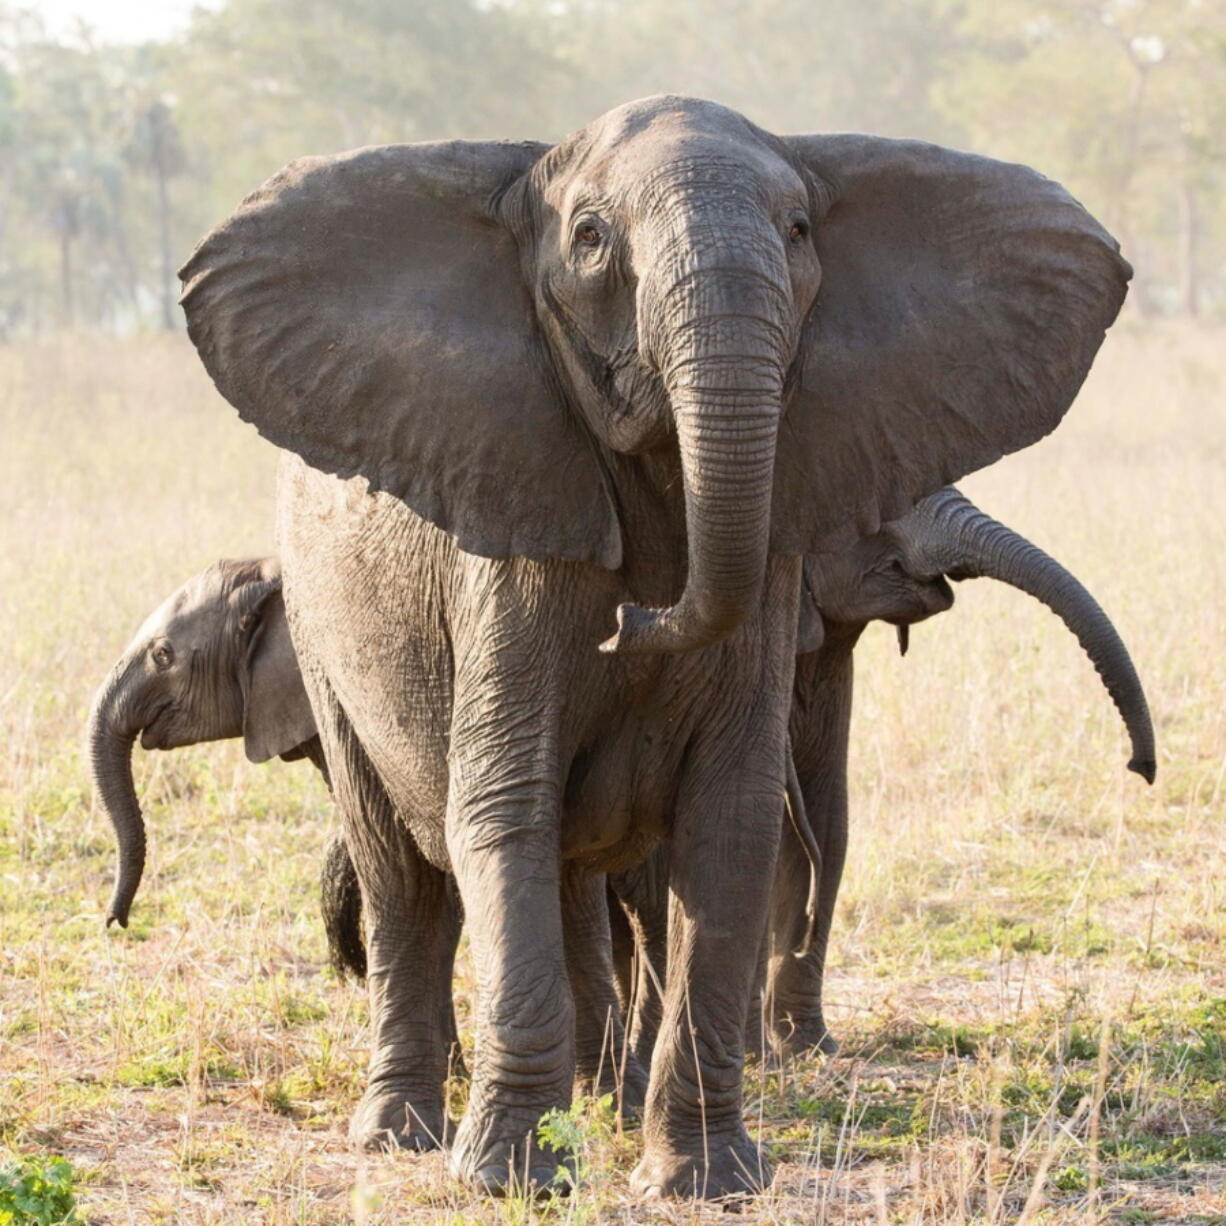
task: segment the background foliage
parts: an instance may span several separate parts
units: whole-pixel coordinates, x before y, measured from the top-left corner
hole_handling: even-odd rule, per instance
[[[1226,314],[1226,140],[1226,0],[795,0],[315,0],[227,0],[197,11],[185,33],[168,41],[133,46],[100,44],[86,28],[53,38],[34,13],[0,2],[0,336],[73,325],[125,330],[177,325],[171,273],[202,232],[289,158],[376,142],[453,137],[557,138],[622,100],[664,90],[693,93],[723,100],[774,131],[861,129],[934,140],[1031,163],[1066,183],[1117,232],[1140,272],[1132,309],[1149,314]]]

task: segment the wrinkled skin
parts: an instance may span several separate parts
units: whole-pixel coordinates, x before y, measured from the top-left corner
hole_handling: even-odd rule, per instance
[[[138,736],[144,749],[172,749],[207,741],[243,737],[251,761],[309,759],[328,778],[323,754],[285,619],[279,559],[266,557],[215,562],[185,582],[149,615],[97,691],[90,730],[96,792],[118,835],[120,871],[108,918],[125,926],[143,866],[145,831],[132,780],[131,747]],[[361,931],[361,895],[344,843],[338,838],[329,846],[321,874],[321,898],[333,963],[338,972],[366,977],[366,960]],[[645,1072],[632,1062],[621,1079],[607,1051],[604,1018],[591,1017],[592,1034],[583,1037],[591,1053],[579,1070],[599,1093],[621,1090],[630,1111],[641,1109],[646,1083]],[[386,1120],[382,1141],[390,1136],[398,1146],[422,1149],[436,1146],[444,1135],[444,1119],[402,1118],[397,1126]],[[436,924],[458,937],[458,900],[449,884],[437,909]],[[608,923],[604,916],[591,917],[586,888],[568,902],[568,924]],[[464,1071],[449,995],[447,1013],[450,1072]],[[595,994],[612,973],[606,964],[583,968]],[[455,941],[436,973],[449,985]]]
[[[1143,690],[1125,646],[1095,599],[1060,564],[949,488],[924,500],[911,512],[845,552],[806,558],[802,612],[818,619],[797,662],[789,729],[801,807],[813,841],[809,848],[790,822],[784,822],[773,890],[764,1001],[751,1000],[750,1028],[766,1023],[766,1044],[788,1054],[838,1050],[824,1019],[822,992],[827,946],[847,848],[848,826],[847,755],[852,702],[854,649],[867,624],[878,619],[899,628],[900,645],[905,651],[907,628],[953,606],[949,578],[993,577],[1033,596],[1057,614],[1080,641],[1120,714],[1131,742],[1130,769],[1152,783],[1156,769],[1153,728]],[[628,1027],[632,1049],[641,1060],[649,1060],[659,1013],[659,996],[654,985],[666,978],[667,866],[654,864],[619,883],[620,908],[613,910],[622,998],[635,991],[634,1016]],[[631,955],[653,963],[636,981],[628,970]],[[623,930],[628,920],[635,932],[633,941]]]
[[[366,906],[373,1053],[360,1122],[402,1107],[437,1113],[445,1055],[439,992],[414,990],[443,956],[430,911],[452,871],[462,896],[479,990],[472,1092],[450,1155],[454,1174],[489,1191],[552,1179],[559,1159],[534,1140],[541,1113],[569,1103],[582,1013],[613,1005],[573,993],[569,969],[599,957],[597,925],[564,927],[561,908],[598,872],[631,866],[666,839],[670,877],[669,976],[633,1185],[641,1194],[723,1196],[761,1188],[770,1176],[741,1119],[745,1010],[759,961],[742,934],[764,930],[784,784],[803,552],[842,548],[951,479],[1036,440],[1059,423],[1122,301],[1128,270],[1109,238],[1060,188],[1026,170],[925,146],[856,137],[771,137],[726,108],[690,99],[655,98],[618,108],[556,147],[473,143],[391,147],[291,165],[202,242],[182,272],[189,332],[220,391],[273,442],[296,454],[282,462],[278,528],[288,615]]]
[[[118,835],[120,872],[107,918],[125,926],[143,867],[145,831],[132,780],[131,749],[137,737],[145,750],[165,750],[215,740],[243,737],[248,758],[257,764],[278,756],[285,760],[309,759],[328,781],[326,765],[285,619],[280,562],[274,557],[217,561],[190,578],[149,615],[97,692],[89,726],[95,790]],[[321,895],[335,968],[364,977],[366,964],[360,929],[361,901],[342,842],[329,847],[322,874]],[[399,1145],[429,1149],[443,1136],[441,1118],[431,1131],[403,1123],[392,1130]],[[449,887],[440,900],[436,922],[458,936],[458,901]],[[451,1072],[464,1068],[449,999],[446,1015]],[[451,981],[450,957],[436,972]]]
[[[88,738],[96,793],[116,830],[119,847],[119,872],[107,920],[124,926],[144,867],[145,832],[131,773],[131,751],[138,736],[144,749],[171,749],[200,742],[243,736],[249,759],[259,763],[275,756],[310,756],[322,765],[309,704],[297,671],[282,602],[280,566],[275,558],[220,560],[191,578],[149,615],[97,691],[91,711]]]

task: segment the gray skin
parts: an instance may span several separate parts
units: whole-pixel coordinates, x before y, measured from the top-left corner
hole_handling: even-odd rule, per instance
[[[761,1188],[771,1176],[741,1117],[745,1014],[759,959],[743,934],[764,929],[779,834],[803,554],[843,549],[954,478],[1039,439],[1061,420],[1122,302],[1130,270],[1111,239],[1059,186],[1028,170],[929,146],[867,137],[774,137],[716,103],[661,96],[617,108],[557,146],[467,142],[385,147],[291,164],[203,240],[182,271],[189,333],[222,394],[288,455],[281,466],[278,531],[290,623],[366,906],[373,1046],[368,1087],[352,1124],[358,1138],[403,1126],[406,1098],[416,1121],[441,1127],[446,1046],[438,988],[417,990],[454,936],[436,921],[447,872],[459,882],[479,990],[472,1092],[450,1154],[453,1174],[492,1191],[551,1180],[560,1159],[535,1141],[541,1113],[570,1103],[580,1012],[606,1013],[616,1002],[572,992],[572,969],[609,958],[601,873],[633,865],[666,840],[671,875],[668,983],[632,1188],[645,1195],[722,1196]],[[563,899],[581,902],[590,923],[563,928]]]
[[[275,557],[218,561],[191,578],[149,615],[96,693],[89,720],[88,745],[96,794],[116,830],[119,849],[118,873],[106,920],[127,927],[130,907],[144,868],[146,833],[132,777],[131,754],[138,735],[144,749],[170,749],[201,742],[243,736],[248,757],[254,762],[306,756],[323,765],[310,706],[297,669],[282,600],[280,567]]]
[[[952,487],[922,500],[912,511],[845,552],[806,559],[802,612],[814,619],[805,631],[797,664],[789,729],[803,824],[784,823],[773,891],[764,1000],[753,1000],[750,1025],[766,1025],[765,1045],[794,1056],[816,1049],[832,1055],[838,1047],[824,1020],[822,993],[828,941],[847,848],[848,826],[847,761],[853,689],[853,652],[866,626],[877,619],[896,626],[904,655],[910,626],[953,607],[953,594],[947,579],[994,578],[1033,596],[1059,616],[1086,651],[1124,723],[1133,750],[1127,767],[1152,783],[1156,770],[1153,727],[1143,689],[1127,649],[1106,614],[1080,582],[1053,558],[978,509]],[[648,1063],[660,1012],[658,985],[666,978],[667,920],[667,866],[652,859],[644,868],[625,874],[618,884],[619,907],[611,908],[620,994],[634,1016],[627,1027],[633,1053]],[[637,980],[631,966],[634,956],[640,960]]]
[[[843,555],[806,560],[803,647],[820,638],[817,651],[801,653],[789,730],[808,835],[785,824],[773,893],[767,1007],[774,1044],[786,1053],[838,1049],[824,1022],[821,1000],[826,950],[847,842],[847,742],[854,646],[870,620],[882,620],[899,627],[901,643],[907,627],[951,607],[954,598],[945,577],[991,576],[1032,594],[1057,613],[1085,646],[1125,722],[1134,749],[1129,768],[1153,781],[1153,732],[1144,695],[1126,649],[1096,601],[1063,567],[949,489],[923,500],[914,510]],[[98,692],[92,737],[102,745],[94,766],[107,762],[106,747],[144,733],[147,748],[165,748],[244,734],[255,761],[270,756],[268,708],[275,698],[279,722],[273,736],[287,761],[306,757],[327,774],[285,620],[278,559],[220,560],[186,582],[147,619]],[[667,864],[658,852],[640,866],[610,879],[614,963],[635,1057],[647,1068],[659,1021],[667,942]],[[333,963],[338,972],[366,978],[360,885],[342,838],[329,844],[321,876],[321,899]],[[140,811],[119,804],[105,773],[97,779],[99,796],[126,849],[144,846]],[[143,864],[121,864],[110,915],[124,925]],[[593,1034],[590,1080],[606,1090],[614,1070],[602,1034]],[[129,756],[121,750],[119,797],[132,794]],[[641,1087],[631,1062],[628,1106],[641,1106]],[[453,1023],[452,1069],[464,1071]],[[644,978],[635,990],[630,972],[636,957]]]
[[[131,755],[137,737],[146,750],[167,750],[204,742],[242,737],[251,762],[309,760],[328,779],[327,768],[288,629],[282,597],[280,563],[276,557],[218,560],[190,578],[148,616],[95,694],[88,733],[94,790],[116,833],[119,853],[115,888],[106,919],[125,928],[145,865],[146,832],[133,781]],[[321,874],[321,903],[336,971],[365,977],[365,953],[361,936],[361,897],[342,840],[329,844]],[[448,1012],[451,1071],[462,1072],[463,1065],[453,1013]],[[448,913],[458,905],[453,890],[448,892]]]

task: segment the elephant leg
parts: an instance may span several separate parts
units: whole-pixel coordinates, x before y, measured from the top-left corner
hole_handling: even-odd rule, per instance
[[[446,1124],[443,1090],[454,1032],[451,996],[453,960],[460,927],[459,911],[445,875],[423,859],[326,683],[319,682],[316,708],[331,769],[333,790],[343,816],[344,836],[360,885],[366,942],[366,975],[370,1005],[372,1045],[366,1090],[350,1122],[350,1138],[365,1148],[431,1149],[444,1143]]]
[[[770,935],[769,926],[764,924],[760,935],[752,987],[747,1005],[745,1028],[745,1046],[746,1056],[761,1060],[770,1051],[769,1012],[766,998],[767,986],[769,982],[770,950]]]
[[[618,903],[623,922],[628,925],[633,953],[632,975],[629,979],[627,1024],[631,1049],[644,1069],[650,1068],[663,1010],[663,993],[667,970],[668,948],[668,849],[661,844],[641,865],[610,877],[610,888]]]
[[[804,949],[807,920],[805,908],[809,888],[810,862],[794,831],[784,825],[774,897],[775,920],[768,1000],[773,1038],[784,1053],[796,1055],[816,1048],[826,1054],[836,1054],[839,1046],[827,1027],[823,1010],[824,975],[830,933],[847,850],[848,832],[846,800],[831,796],[825,787],[806,788],[806,804],[822,856],[817,898],[817,914],[808,948]]]
[[[802,719],[793,714],[792,737],[806,814],[821,857],[815,916],[811,934],[806,914],[811,868],[808,857],[790,822],[784,822],[772,898],[771,953],[768,993],[771,1026],[776,1044],[785,1054],[801,1054],[815,1049],[833,1055],[839,1046],[827,1028],[823,1008],[824,975],[830,934],[848,846],[847,756],[853,688],[852,650],[829,647],[798,665],[798,686],[813,696]]]
[[[646,1195],[720,1197],[758,1191],[770,1182],[770,1165],[747,1133],[742,1116],[742,1088],[747,1004],[755,979],[780,826],[783,768],[782,728],[770,735],[771,712],[748,712],[740,737],[722,737],[714,744],[695,743],[679,795],[671,839],[668,977],[661,1029],[654,1054],[644,1126],[645,1151],[631,1178],[635,1190]]]
[[[632,1118],[640,1116],[645,1101],[647,1074],[627,1045],[616,988],[610,929],[610,916],[606,877],[586,870],[572,863],[562,866],[562,901],[563,927],[568,972],[575,1009],[576,1076],[585,1093],[614,1094],[620,1111]]]
[[[477,982],[476,1038],[469,1103],[451,1151],[452,1175],[496,1195],[518,1186],[541,1187],[554,1179],[561,1156],[538,1143],[537,1126],[544,1112],[569,1107],[574,1082],[574,1013],[563,938],[559,853],[561,792],[556,745],[560,704],[542,669],[528,667],[510,649],[481,651],[457,657],[445,839],[461,896]],[[490,633],[513,634],[513,610],[500,622],[495,600],[485,610],[497,623]]]

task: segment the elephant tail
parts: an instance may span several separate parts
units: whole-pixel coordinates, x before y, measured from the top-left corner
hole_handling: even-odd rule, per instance
[[[337,834],[331,841],[326,850],[320,877],[321,911],[328,943],[331,964],[341,978],[351,975],[358,980],[366,979],[367,963],[361,923],[362,899],[357,875],[343,838]]]
[[[818,897],[823,865],[822,852],[816,841],[806,810],[803,790],[796,770],[790,740],[786,752],[785,809],[794,831],[810,862],[810,881],[806,905],[806,934],[797,955],[802,958],[808,956],[813,946],[818,924]]]

